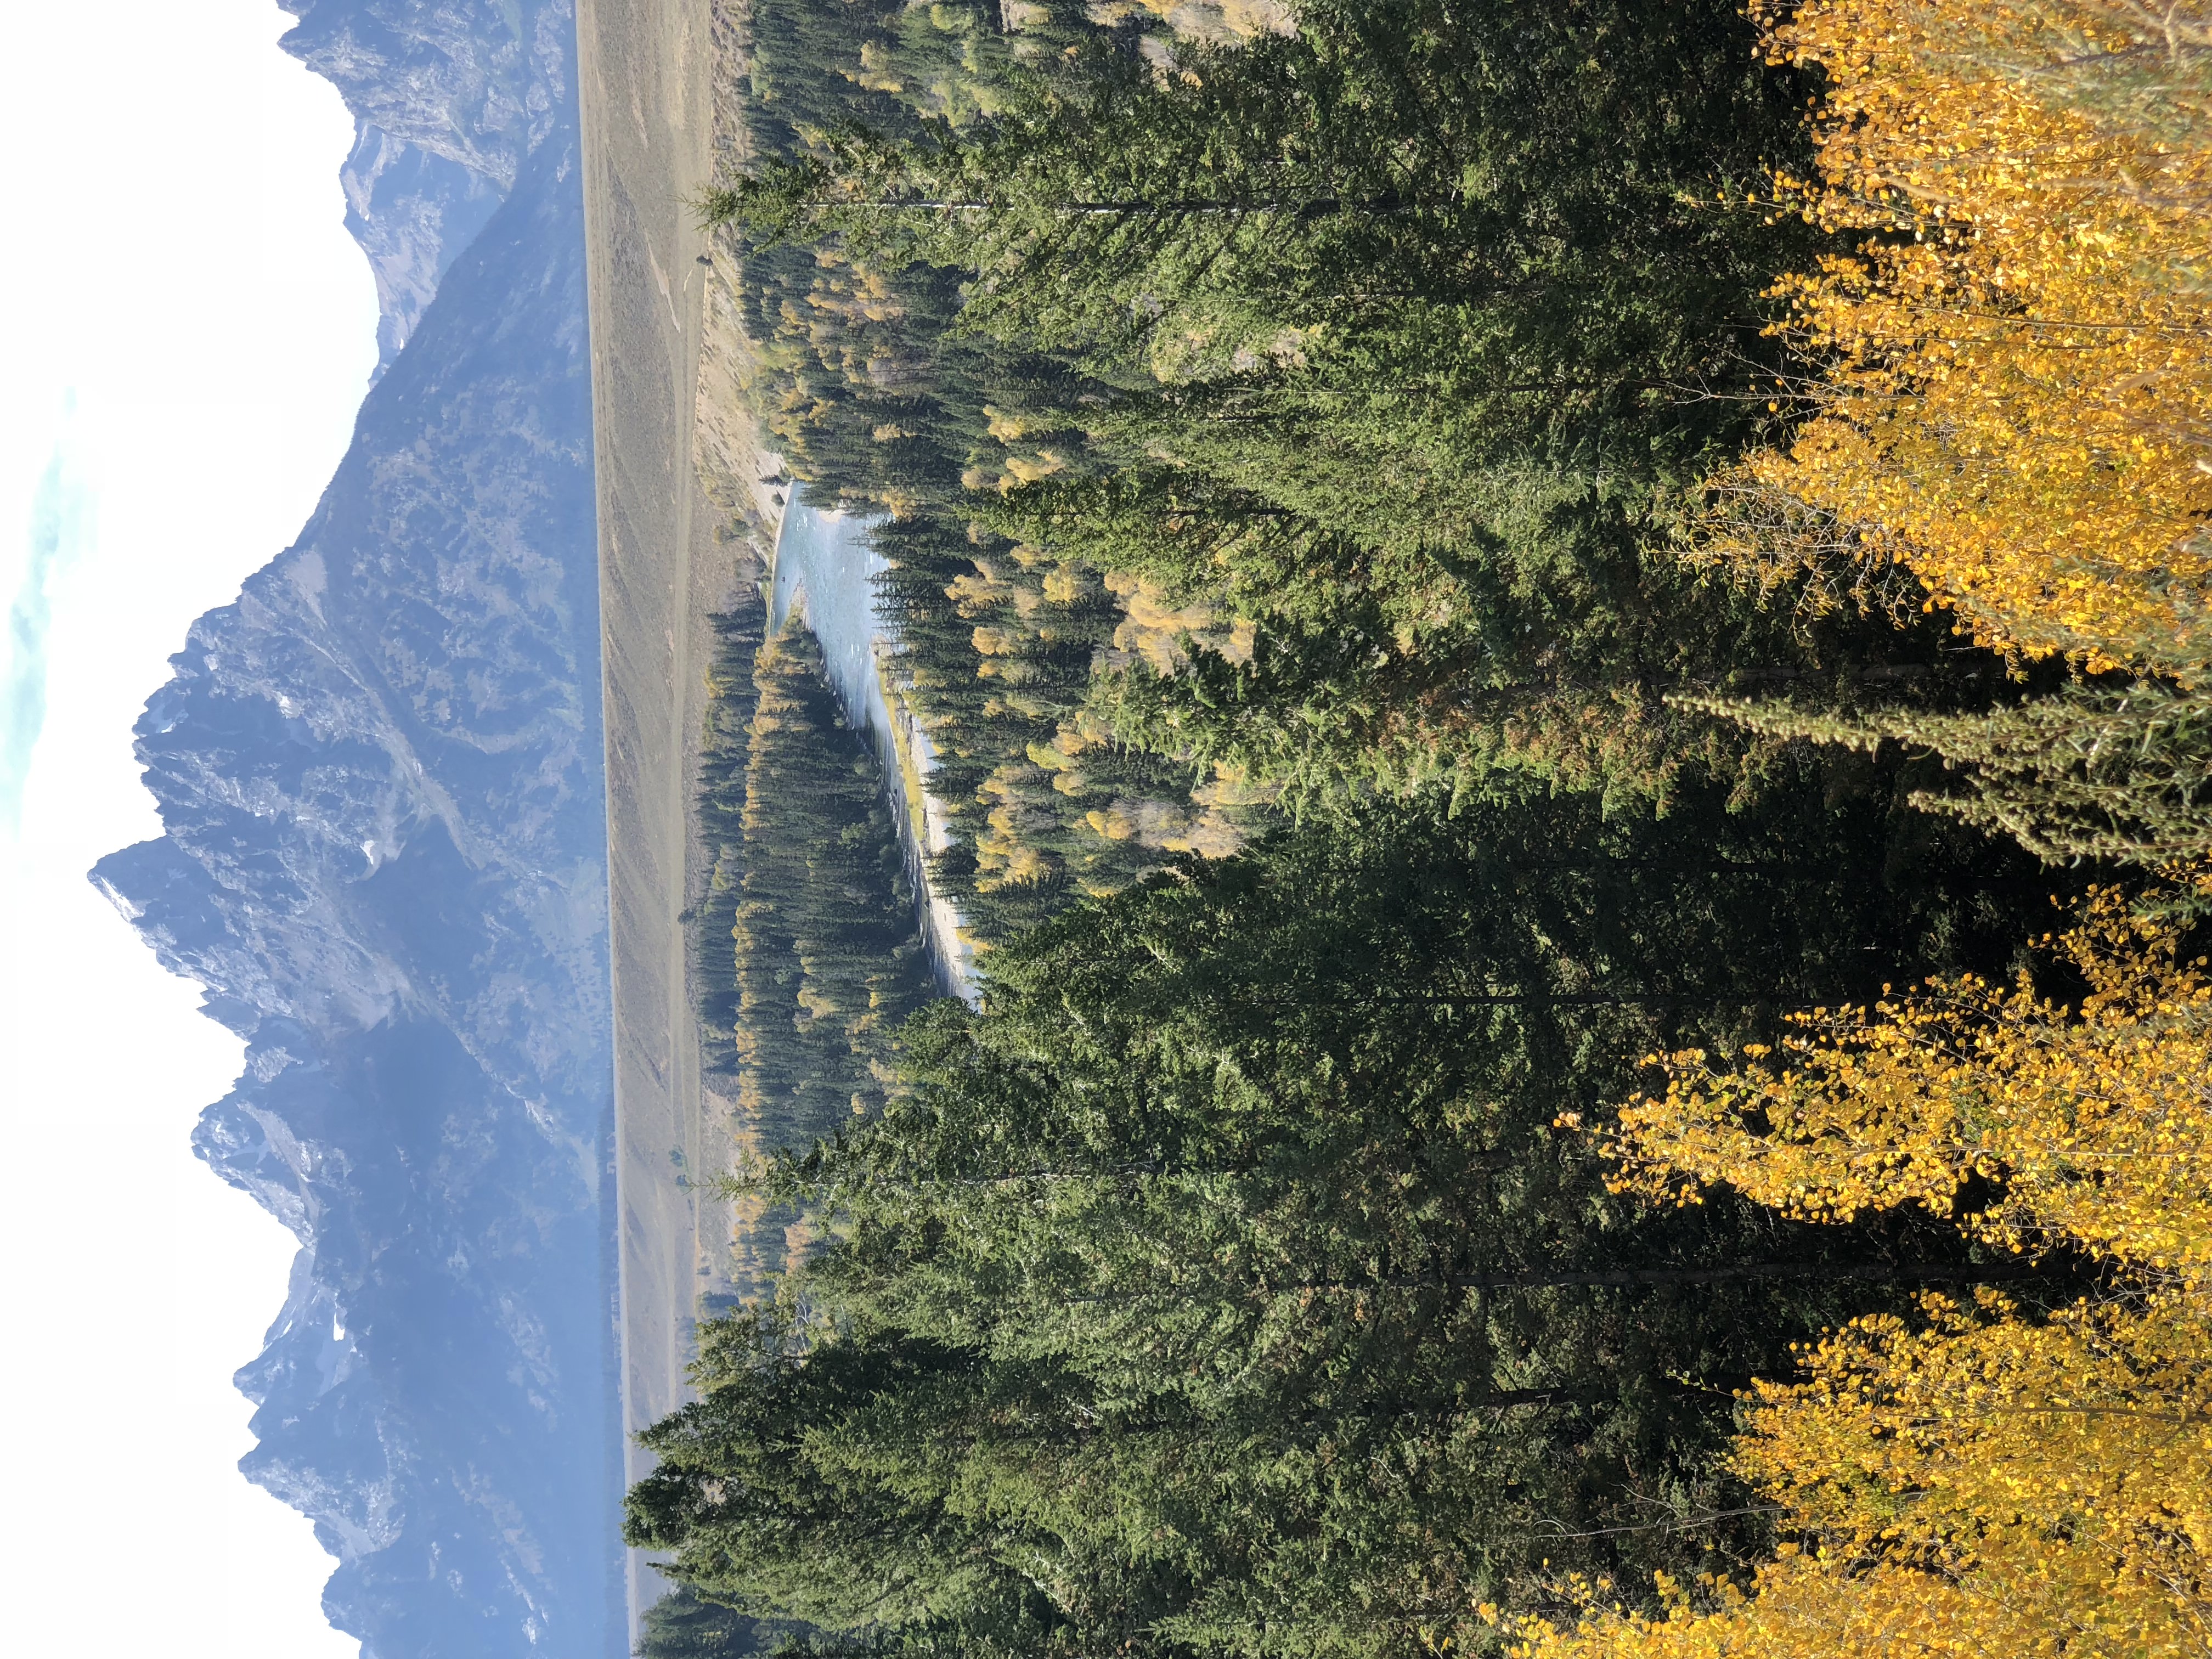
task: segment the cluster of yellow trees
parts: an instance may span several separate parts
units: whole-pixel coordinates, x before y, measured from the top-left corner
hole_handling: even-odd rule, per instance
[[[1638,1100],[1607,1134],[1626,1188],[1693,1203],[1705,1183],[1725,1182],[1790,1215],[1818,1221],[1917,1202],[2006,1249],[2076,1246],[2110,1264],[2108,1290],[2039,1320],[1987,1290],[1966,1303],[1929,1295],[1916,1322],[1881,1316],[1856,1322],[1806,1354],[1803,1379],[1756,1387],[1735,1463],[1779,1511],[1784,1550],[1747,1583],[1662,1584],[1668,1611],[1652,1618],[1605,1607],[1606,1585],[1583,1585],[1586,1613],[1571,1628],[1534,1620],[1513,1632],[1521,1659],[1811,1659],[1811,1656],[2200,1656],[2212,1649],[2212,982],[2178,951],[2181,928],[2106,893],[2055,947],[2090,987],[2077,1007],[1966,977],[1868,1009],[1806,1016],[1779,1052],[1754,1048],[1725,1072],[1695,1050],[1659,1058],[1670,1079],[1663,1098]]]
[[[1995,1294],[1925,1297],[1918,1319],[1863,1319],[1806,1352],[1798,1380],[1760,1383],[1745,1401],[1736,1468],[1777,1509],[1781,1551],[1744,1580],[1662,1584],[1662,1613],[1626,1611],[1605,1583],[1579,1585],[1580,1617],[1510,1629],[1520,1659],[1809,1659],[1809,1656],[2203,1656],[2212,1651],[2212,981],[2182,953],[2183,927],[2106,892],[2051,950],[2087,993],[2071,1005],[1967,977],[1865,1008],[1806,1016],[1778,1049],[1752,1048],[1728,1068],[1695,1051],[1656,1058],[1669,1083],[1602,1132],[1626,1188],[1681,1203],[1720,1182],[1791,1216],[1819,1221],[1917,1203],[2002,1250],[2081,1250],[2105,1263],[2104,1290],[2050,1316]],[[1793,560],[1841,561],[1860,595],[1899,568],[1984,644],[2201,690],[2212,659],[2212,7],[2139,0],[1813,0],[1769,13],[1771,52],[1823,72],[1817,177],[1779,179],[1778,206],[1864,238],[1784,286],[1806,351],[1814,416],[1722,484],[1763,507],[1720,552],[1771,578]],[[2182,873],[2181,897],[2212,900],[2212,875]]]
[[[2094,671],[2124,667],[2191,678],[2212,659],[2212,7],[2154,0],[1811,0],[1774,23],[1767,40],[1775,58],[1819,66],[1828,88],[1818,118],[1818,177],[1778,179],[1780,204],[1832,229],[1863,233],[1856,252],[1790,278],[1783,289],[1818,375],[1801,390],[1821,408],[1786,450],[1756,456],[1748,470],[1756,484],[1836,529],[1863,561],[1902,562],[1983,641],[2033,655],[2069,653]]]

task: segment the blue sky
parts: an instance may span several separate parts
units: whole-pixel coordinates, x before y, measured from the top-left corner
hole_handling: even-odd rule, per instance
[[[0,261],[0,1315],[9,1363],[0,1370],[9,1502],[0,1505],[0,1651],[12,1658],[338,1659],[356,1650],[321,1620],[319,1592],[331,1566],[306,1522],[238,1475],[251,1407],[230,1383],[280,1305],[295,1243],[265,1212],[212,1176],[189,1150],[192,1121],[236,1076],[240,1043],[198,1014],[197,988],[168,976],[84,878],[95,858],[159,830],[130,748],[131,727],[191,623],[293,539],[342,453],[374,360],[374,294],[365,261],[344,233],[337,173],[352,129],[336,93],[275,49],[290,20],[270,0],[70,0],[8,8],[0,46],[0,201],[8,204],[7,257]],[[128,1494],[128,1548],[117,1553],[116,1495]]]

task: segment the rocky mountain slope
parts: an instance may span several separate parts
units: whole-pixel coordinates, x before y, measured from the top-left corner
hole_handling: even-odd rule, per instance
[[[310,1516],[337,1563],[325,1606],[374,1659],[612,1655],[627,1651],[615,1520],[619,1489],[608,1133],[611,1104],[596,561],[581,209],[567,7],[445,0],[287,0],[301,21],[286,46],[337,82],[362,123],[346,183],[386,299],[386,368],[362,408],[353,446],[298,542],[197,624],[137,731],[166,833],[103,860],[93,874],[172,969],[204,986],[208,1012],[247,1040],[246,1073],[198,1127],[201,1155],[287,1223],[301,1241],[287,1303],[240,1384],[258,1404],[247,1474]]]
[[[376,277],[382,313],[380,343],[386,367],[404,346],[450,263],[477,234],[518,178],[524,160],[550,134],[573,105],[574,17],[566,0],[278,0],[300,21],[283,40],[283,48],[336,85],[357,121],[357,143],[342,170],[349,228],[365,249]]]

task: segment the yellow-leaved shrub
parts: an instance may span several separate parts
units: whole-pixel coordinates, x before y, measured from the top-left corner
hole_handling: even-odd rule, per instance
[[[1516,1628],[1515,1650],[1530,1659],[1875,1659],[1881,1656],[2078,1656],[2166,1659],[2203,1654],[2212,1631],[2206,1564],[2212,1556],[2212,1324],[2185,1294],[2154,1295],[2133,1308],[2079,1306],[2040,1326],[2020,1320],[2002,1299],[1986,1293],[1971,1308],[1930,1297],[1923,1330],[1887,1317],[1859,1321],[1808,1356],[1808,1381],[1756,1389],[1738,1467],[1782,1505],[1793,1541],[1743,1585],[1709,1580],[1695,1596],[1666,1584],[1666,1610],[1651,1617],[1591,1605],[1572,1626],[1530,1620]]]
[[[2180,928],[2169,918],[2133,915],[2116,892],[2093,895],[2085,920],[2051,944],[2088,986],[2078,1008],[2039,995],[2026,976],[2008,990],[1967,975],[1875,1006],[1795,1017],[1778,1051],[1754,1048],[1735,1070],[1717,1070],[1701,1050],[1658,1057],[1669,1076],[1665,1097],[1631,1103],[1609,1144],[1624,1162],[1621,1186],[1694,1201],[1698,1183],[1727,1182],[1760,1203],[1806,1219],[1845,1221],[1863,1212],[1918,1202],[1946,1216],[1973,1178],[1997,1182],[1996,1200],[1962,1218],[1970,1230],[2014,1249],[2071,1242],[2142,1267],[2212,1275],[2212,988],[2199,964],[2179,959]]]

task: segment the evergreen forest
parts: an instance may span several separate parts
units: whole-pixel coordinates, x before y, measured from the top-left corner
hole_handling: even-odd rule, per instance
[[[728,1085],[750,1127],[769,1146],[805,1145],[848,1116],[881,1108],[893,1083],[890,1034],[933,994],[933,980],[915,922],[915,907],[875,752],[848,723],[823,672],[819,647],[798,618],[763,641],[764,618],[757,602],[717,617],[696,812],[709,863],[705,890],[693,914],[694,970],[708,1071]]]
[[[949,842],[928,866],[977,950],[974,1000],[933,996],[882,778],[837,712],[807,635],[724,618],[700,808],[715,869],[697,930],[704,1023],[775,1151],[725,1184],[810,1225],[819,1243],[763,1295],[701,1326],[696,1401],[653,1427],[625,1530],[682,1589],[656,1611],[646,1651],[1717,1659],[1876,1655],[2202,1656],[2212,1632],[2212,9],[2125,0],[1412,0],[749,1],[745,141],[699,210],[739,272],[762,439],[815,498],[873,512],[896,692],[929,733]]]

